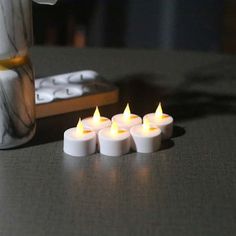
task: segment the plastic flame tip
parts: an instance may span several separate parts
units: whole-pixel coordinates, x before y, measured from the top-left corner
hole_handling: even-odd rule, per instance
[[[110,131],[111,129],[111,134],[114,136],[118,134],[118,130],[119,130],[117,123],[114,121],[113,121],[111,127]]]
[[[126,121],[129,121],[131,113],[129,105],[129,103],[127,103],[127,105],[124,111],[123,116]]]
[[[148,119],[144,119],[143,122],[143,130],[144,132],[148,132],[150,129],[150,123]]]
[[[157,118],[157,119],[161,119],[163,115],[163,113],[161,104],[160,102],[156,110],[155,115]]]
[[[84,128],[82,123],[81,118],[80,118],[77,125],[76,130],[76,136],[81,137],[79,136],[83,135],[84,131]]]
[[[98,107],[96,107],[93,117],[93,121],[96,123],[99,123],[100,121],[100,117],[101,119],[100,113]]]

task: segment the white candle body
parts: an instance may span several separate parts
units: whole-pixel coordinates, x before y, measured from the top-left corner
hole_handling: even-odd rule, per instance
[[[106,128],[111,126],[111,122],[110,119],[109,119],[105,117],[100,117],[100,121],[98,123],[94,122],[93,117],[89,117],[84,119],[83,118],[82,122],[85,128],[89,129],[97,133],[101,130],[101,129]]]
[[[128,130],[124,129],[120,129],[119,133],[116,135],[115,136],[111,134],[110,129],[111,128],[107,128],[100,130],[98,134],[100,149],[100,153],[109,156],[120,156],[125,154],[129,152],[130,150],[130,134]]]
[[[142,123],[142,119],[138,116],[134,114],[131,114],[130,117],[131,117],[128,121],[124,119],[124,115],[122,114],[118,114],[112,117],[112,121],[115,121],[117,124],[119,128],[123,128],[129,130],[130,130],[130,128],[136,125],[138,125]]]
[[[161,130],[157,127],[150,127],[150,130],[146,132],[144,132],[143,127],[143,125],[136,125],[138,126],[134,126],[130,129],[131,137],[132,135],[131,143],[132,149],[140,153],[151,153],[156,151],[160,148],[161,142]]]
[[[147,119],[150,123],[151,124],[156,126],[160,128],[162,133],[162,139],[166,140],[167,139],[171,138],[173,133],[173,117],[170,116],[166,114],[163,114],[163,118],[162,119],[158,119],[155,115],[155,113],[151,113],[146,115],[145,115],[143,119]]]
[[[96,133],[92,131],[86,132],[80,137],[79,138],[76,134],[76,127],[69,129],[64,132],[64,152],[72,156],[85,156],[93,154],[96,150]]]

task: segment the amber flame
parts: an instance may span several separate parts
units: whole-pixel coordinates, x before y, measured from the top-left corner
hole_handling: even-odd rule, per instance
[[[155,115],[157,119],[162,119],[163,115],[162,106],[161,108],[161,104],[160,102],[156,110]]]
[[[146,117],[143,121],[143,126],[142,124],[143,130],[146,134],[150,129],[150,123],[148,119]]]
[[[100,117],[101,119],[100,113],[98,107],[96,107],[93,117],[94,124],[95,122],[97,125],[100,121]]]
[[[81,118],[80,118],[77,125],[76,130],[76,136],[79,137],[83,135],[84,133],[84,128],[82,123]]]
[[[127,105],[123,113],[123,117],[126,122],[128,122],[130,119],[131,113],[129,105],[129,103],[127,103]]]
[[[112,136],[116,136],[118,133],[119,129],[117,123],[114,121],[113,121],[111,126],[110,131],[112,135]]]

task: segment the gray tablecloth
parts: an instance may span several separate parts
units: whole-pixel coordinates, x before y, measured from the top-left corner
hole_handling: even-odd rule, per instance
[[[0,151],[0,235],[34,236],[49,235],[99,235],[122,235],[174,235],[227,236],[236,235],[235,212],[235,194],[236,118],[236,57],[216,54],[185,52],[168,52],[153,50],[78,49],[37,47],[32,49],[32,57],[38,77],[86,69],[92,69],[97,71],[109,80],[117,84],[120,89],[120,103],[103,107],[100,112],[105,116],[111,117],[114,113],[123,112],[126,102],[130,103],[131,110],[135,113],[142,115],[155,110],[158,102],[162,101],[164,111],[172,115],[175,119],[174,137],[170,141],[163,143],[161,151],[148,155],[133,153],[120,157],[112,158],[97,154],[82,158],[72,158],[62,153],[64,129],[75,126],[79,116],[84,117],[93,114],[93,109],[39,120],[35,138],[25,146],[14,150]]]

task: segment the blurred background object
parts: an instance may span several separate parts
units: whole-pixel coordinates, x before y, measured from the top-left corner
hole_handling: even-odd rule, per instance
[[[178,49],[207,51],[230,52],[236,52],[236,0],[230,0],[147,0],[59,0],[58,4],[51,9],[42,5],[33,4],[34,18],[35,43],[43,45],[57,45],[72,46],[81,48],[86,47],[118,47],[141,48]]]

